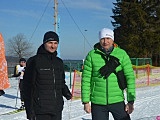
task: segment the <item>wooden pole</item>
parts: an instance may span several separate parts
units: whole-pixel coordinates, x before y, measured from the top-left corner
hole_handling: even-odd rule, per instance
[[[58,26],[57,28],[58,24],[58,0],[54,0],[54,30],[57,34],[57,30]]]

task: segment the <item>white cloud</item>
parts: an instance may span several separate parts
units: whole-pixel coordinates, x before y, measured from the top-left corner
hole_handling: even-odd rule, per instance
[[[63,0],[59,0],[59,5],[60,7],[64,7],[63,2],[67,8],[68,8],[70,12],[73,10],[85,10],[87,13],[87,11],[91,14],[92,14],[91,16],[95,18],[101,19],[105,20],[109,18],[112,13],[112,7],[113,5],[111,1],[109,2],[106,1],[105,3],[104,0],[97,0],[99,1],[95,0],[69,0],[67,1]]]
[[[0,12],[3,13],[8,14],[14,16],[18,16],[18,17],[22,16],[26,16],[36,18],[40,16],[36,14],[38,13],[37,12],[30,10],[20,10],[6,9],[1,9]]]
[[[98,11],[96,10],[101,11],[107,11],[111,8],[108,8],[109,4],[109,2],[106,2],[104,5],[104,1],[102,2],[103,1],[88,0],[72,0],[65,2],[62,0],[64,2],[62,3],[60,0],[60,4],[62,4],[64,3],[67,7],[77,9],[83,9],[94,10]]]

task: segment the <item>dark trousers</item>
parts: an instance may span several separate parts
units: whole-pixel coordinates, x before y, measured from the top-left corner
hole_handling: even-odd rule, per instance
[[[36,115],[35,119],[30,119],[33,120],[62,120],[62,112],[58,112],[56,115],[46,114],[36,114]]]
[[[24,101],[24,97],[23,86],[23,79],[20,79],[19,84],[20,93],[20,97],[21,101]]]
[[[0,96],[4,94],[6,93],[2,90],[0,90]]]
[[[91,105],[92,119],[93,120],[109,120],[109,113],[110,111],[113,116],[114,120],[131,120],[129,114],[127,114],[127,112],[125,110],[125,104],[124,102],[120,102],[118,103],[117,103],[109,105],[97,105],[92,103]]]

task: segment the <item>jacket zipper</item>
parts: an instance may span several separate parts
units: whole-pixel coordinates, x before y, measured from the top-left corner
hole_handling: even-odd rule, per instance
[[[106,100],[108,106],[108,95],[109,97],[108,92],[108,79],[107,77],[106,84],[106,95],[107,93],[106,97],[107,101]]]
[[[108,95],[109,97],[108,93],[109,95],[108,90],[109,89],[108,86],[109,88],[108,83],[108,77],[106,80],[106,95],[107,93],[106,97],[107,101],[106,100],[108,106]],[[109,57],[105,58],[108,60],[106,61],[109,61]]]
[[[55,83],[56,85],[55,81],[55,77],[54,68],[53,69],[53,75],[54,85],[54,89],[55,99],[57,97],[56,92],[56,87]]]

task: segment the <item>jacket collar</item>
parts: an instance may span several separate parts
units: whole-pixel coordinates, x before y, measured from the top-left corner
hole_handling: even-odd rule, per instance
[[[45,50],[47,49],[44,48],[44,44],[43,44],[38,48],[37,53],[38,54],[42,54],[49,55],[53,57],[56,57],[57,55],[57,51],[56,51],[52,53],[51,53]]]
[[[110,47],[109,50],[106,51],[100,44],[99,42],[94,45],[94,49],[97,51],[99,51],[106,55],[110,55],[114,48],[114,46]]]

